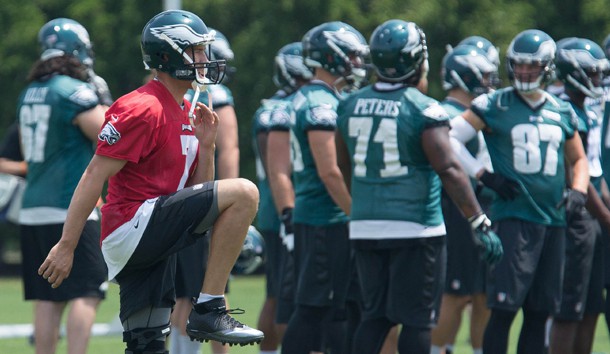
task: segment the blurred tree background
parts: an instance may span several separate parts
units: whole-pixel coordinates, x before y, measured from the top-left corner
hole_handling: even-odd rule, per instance
[[[278,49],[287,43],[300,40],[305,32],[314,26],[327,21],[340,20],[352,25],[368,38],[376,26],[388,19],[396,18],[416,22],[427,34],[431,65],[429,94],[438,99],[445,97],[440,86],[440,63],[448,44],[454,45],[468,35],[481,35],[491,40],[500,50],[503,65],[505,51],[511,39],[523,29],[538,28],[550,34],[556,40],[570,36],[586,37],[600,43],[610,31],[610,13],[607,0],[461,0],[209,0],[205,1],[181,0],[181,7],[199,15],[207,25],[221,31],[229,40],[236,56],[232,65],[238,69],[235,78],[228,84],[234,95],[240,128],[241,176],[254,180],[255,172],[250,136],[251,118],[261,99],[268,97],[276,90],[272,82],[273,58]],[[4,32],[0,45],[0,137],[15,118],[16,98],[25,85],[25,77],[39,54],[37,35],[39,28],[48,20],[58,17],[70,17],[83,24],[89,31],[96,55],[95,71],[109,83],[112,94],[116,98],[138,87],[146,74],[142,64],[139,43],[141,31],[146,22],[164,7],[162,0],[77,0],[0,0],[0,23]],[[505,78],[503,66],[500,74]]]

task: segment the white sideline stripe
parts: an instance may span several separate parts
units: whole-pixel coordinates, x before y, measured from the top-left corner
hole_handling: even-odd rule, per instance
[[[33,324],[0,324],[0,339],[5,339],[23,337],[29,337],[33,332]],[[119,335],[123,333],[123,329],[119,319],[117,318],[109,323],[95,323],[92,328],[91,332],[92,336],[102,336]],[[65,336],[65,328],[63,325],[60,332],[62,336]]]

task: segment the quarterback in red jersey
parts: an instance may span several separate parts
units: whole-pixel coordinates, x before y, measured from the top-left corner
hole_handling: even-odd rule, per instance
[[[155,79],[136,90],[118,99],[107,112],[105,123],[100,133],[96,152],[80,181],[69,208],[61,239],[48,255],[38,272],[55,288],[70,274],[74,249],[85,221],[108,180],[107,204],[102,208],[102,251],[109,270],[109,278],[120,285],[120,316],[124,329],[123,339],[130,354],[165,354],[165,338],[170,332],[170,313],[175,301],[174,281],[177,251],[189,246],[211,229],[211,242],[208,267],[199,298],[193,300],[193,309],[187,322],[187,333],[194,341],[212,340],[233,344],[252,344],[263,340],[263,333],[234,320],[225,306],[224,291],[230,272],[239,254],[248,229],[257,211],[258,191],[253,182],[238,178],[213,181],[215,143],[219,120],[217,114],[201,103],[192,108],[182,97],[192,84],[199,91],[206,85],[220,82],[225,63],[209,59],[209,45],[214,39],[215,31],[210,31],[199,17],[187,11],[169,10],[154,16],[144,28],[142,35],[142,53],[146,67],[155,71]]]

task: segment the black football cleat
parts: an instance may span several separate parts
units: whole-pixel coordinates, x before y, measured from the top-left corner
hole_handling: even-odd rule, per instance
[[[203,303],[193,304],[193,309],[190,314],[187,322],[186,331],[190,338],[201,342],[211,340],[231,345],[235,344],[244,345],[260,343],[264,337],[263,332],[249,327],[232,318],[229,314],[241,314],[245,312],[241,309],[227,310],[224,298],[218,298]]]

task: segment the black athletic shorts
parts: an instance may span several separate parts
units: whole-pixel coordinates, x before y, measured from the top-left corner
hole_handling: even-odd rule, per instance
[[[168,196],[159,197],[155,204],[153,212],[138,246],[125,266],[115,278],[120,287],[120,318],[122,323],[133,313],[145,307],[150,306],[164,308],[171,308],[175,303],[176,294],[175,290],[176,260],[178,251],[193,244],[206,233],[194,234],[194,229],[203,222],[210,229],[218,216],[218,212],[215,182],[206,182],[201,189],[189,187]],[[193,267],[198,267],[202,264],[197,260]]]
[[[184,248],[177,252],[176,277],[175,283],[176,291],[176,298],[188,298],[199,297],[201,290],[205,273],[209,240],[208,237],[200,237],[189,247]]]
[[[295,309],[295,294],[298,270],[297,265],[297,258],[296,253],[302,249],[302,244],[296,234],[294,237],[295,247],[290,253],[282,243],[280,249],[280,259],[278,283],[278,289],[275,322],[279,324],[287,324]]]
[[[266,298],[277,298],[279,283],[281,256],[281,252],[282,248],[286,248],[283,245],[278,231],[266,230],[259,230],[263,237],[265,242],[265,268],[266,290]]]
[[[602,236],[603,234],[602,241],[602,250],[604,262],[604,287],[609,290],[606,292],[610,294],[610,232],[610,231],[602,227]]]
[[[348,235],[348,223],[340,223],[331,225],[319,226],[300,224],[294,224],[295,232],[303,246],[302,251],[298,249],[298,276],[295,301],[296,305],[304,305],[322,307],[330,306],[337,311],[344,311],[347,294],[351,278],[351,247]]]
[[[495,222],[493,226],[502,242],[504,254],[501,260],[490,269],[487,287],[487,300],[490,308],[516,312],[522,307],[537,311],[547,312],[552,315],[557,313],[560,305],[563,274],[565,243],[565,227],[552,227],[517,219],[505,219]]]
[[[362,292],[363,303],[362,320],[368,320],[384,318],[394,323],[421,328],[431,328],[437,323],[445,277],[446,259],[445,236],[395,240],[388,241],[385,246],[377,247],[370,247],[371,243],[356,241],[354,243],[356,261]]]
[[[22,268],[25,300],[38,300],[60,302],[68,301],[76,298],[89,297],[105,298],[107,270],[100,247],[100,228],[99,221],[86,221],[84,229],[74,253],[73,265],[69,276],[65,279],[60,287],[53,289],[49,283],[38,274],[39,267],[43,263],[52,247],[60,240],[64,224],[56,224],[35,226],[21,225],[21,233],[20,237],[22,258]]]
[[[442,210],[447,232],[446,244],[447,250],[447,261],[446,280],[444,290],[445,293],[462,296],[485,293],[485,287],[487,272],[487,264],[481,257],[481,249],[474,243],[472,231],[470,224],[460,211],[452,200],[444,193],[442,195]]]
[[[589,212],[584,209],[580,212],[572,215],[566,231],[566,246],[564,272],[563,288],[560,312],[555,317],[566,320],[581,320],[585,312],[594,314],[598,314],[603,311],[603,281],[603,252],[601,238],[601,230],[598,223]]]
[[[198,238],[192,246],[184,248],[178,251],[177,255],[176,274],[176,298],[188,298],[199,297],[206,271],[209,254],[209,250],[211,230],[205,233],[203,237]],[[229,280],[225,288],[225,294],[229,294]]]

